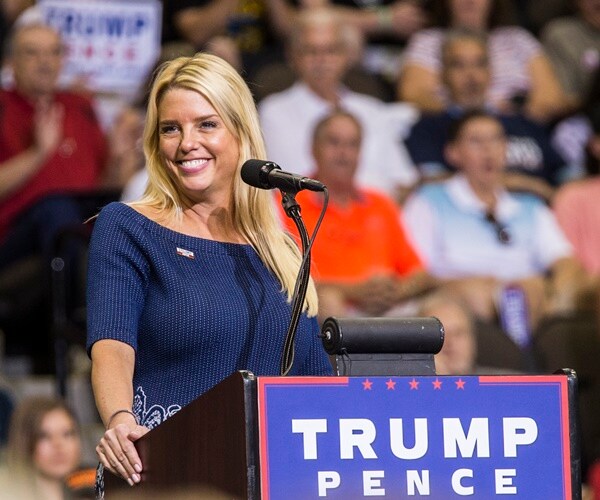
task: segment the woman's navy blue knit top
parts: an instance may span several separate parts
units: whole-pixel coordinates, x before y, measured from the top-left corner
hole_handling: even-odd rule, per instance
[[[249,370],[257,375],[278,375],[281,353],[292,310],[278,280],[266,267],[250,245],[218,242],[185,235],[163,227],[123,203],[111,203],[102,210],[96,221],[90,245],[88,281],[88,351],[97,340],[113,339],[130,344],[136,353],[133,383],[134,397],[133,408],[141,423],[152,428],[237,370]],[[331,366],[319,338],[317,320],[302,315],[297,331],[295,359],[290,375],[330,375]]]

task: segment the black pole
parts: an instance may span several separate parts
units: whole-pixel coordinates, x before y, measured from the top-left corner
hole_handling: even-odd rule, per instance
[[[56,378],[58,395],[63,398],[66,398],[67,392],[67,379],[68,375],[67,356],[68,347],[64,334],[67,322],[65,311],[66,311],[67,282],[65,261],[62,257],[56,256],[51,260],[52,306],[52,324]]]

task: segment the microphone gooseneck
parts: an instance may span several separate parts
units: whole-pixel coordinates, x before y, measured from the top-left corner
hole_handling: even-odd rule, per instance
[[[259,189],[270,189],[277,188],[282,191],[282,206],[287,216],[293,220],[299,233],[301,241],[302,258],[297,276],[291,303],[291,318],[285,338],[280,361],[280,375],[285,376],[289,374],[294,362],[295,340],[298,324],[303,308],[310,277],[311,258],[310,252],[328,203],[328,192],[325,185],[316,180],[285,172],[275,163],[263,160],[250,159],[246,161],[241,167],[241,177],[244,182]],[[301,216],[300,207],[295,199],[296,193],[305,189],[324,193],[324,201],[321,215],[313,231],[312,237],[309,236]]]

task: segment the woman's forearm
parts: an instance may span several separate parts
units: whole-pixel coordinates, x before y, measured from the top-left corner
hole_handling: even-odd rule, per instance
[[[93,345],[92,352],[92,369],[91,373],[92,385],[97,408],[103,422],[107,427],[112,416],[119,410],[131,410],[133,399],[133,389],[132,384],[135,355],[133,348],[122,342],[111,340],[102,340]],[[128,417],[126,413],[121,413],[118,418],[114,418],[112,423],[123,420]]]

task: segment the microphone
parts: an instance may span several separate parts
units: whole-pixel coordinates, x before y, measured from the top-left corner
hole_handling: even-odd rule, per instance
[[[254,187],[262,189],[270,189],[277,188],[287,193],[296,193],[302,190],[307,190],[320,192],[325,190],[325,185],[319,181],[284,171],[276,164],[267,160],[250,159],[243,164],[241,170],[241,176],[244,182]]]

